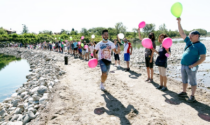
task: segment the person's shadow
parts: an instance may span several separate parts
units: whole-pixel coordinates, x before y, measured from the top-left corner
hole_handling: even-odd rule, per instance
[[[178,97],[177,93],[174,92],[170,90],[166,91],[165,90],[165,94],[163,94],[164,99],[165,97],[165,102],[166,102],[173,105],[178,105],[182,103],[183,103],[195,109],[198,113],[197,115],[202,119],[206,121],[210,122],[210,106],[200,102],[197,102],[197,101],[193,103],[188,102],[187,99],[189,97],[184,98],[182,97]],[[158,84],[154,82],[152,83],[156,88],[158,85]],[[169,99],[165,96],[167,95],[171,97],[173,98]]]
[[[113,115],[120,118],[121,125],[129,125],[131,124],[127,118],[126,117],[127,114],[129,118],[136,117],[134,116],[138,115],[138,111],[131,105],[128,105],[127,108],[118,100],[109,93],[107,92],[103,92],[105,93],[101,96],[103,96],[106,103],[106,107],[109,109],[107,111],[104,107],[103,109],[105,113],[106,112],[109,115]]]

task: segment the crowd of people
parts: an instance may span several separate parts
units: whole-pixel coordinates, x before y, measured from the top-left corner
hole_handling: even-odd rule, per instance
[[[179,33],[184,40],[185,44],[186,42],[185,50],[183,50],[183,53],[181,61],[181,72],[182,78],[183,88],[182,92],[178,93],[179,98],[180,97],[188,97],[186,91],[188,84],[188,82],[191,86],[192,90],[191,94],[188,99],[188,102],[195,102],[195,94],[197,86],[197,83],[196,74],[198,70],[198,65],[205,61],[206,57],[206,48],[204,44],[199,41],[200,35],[201,34],[197,31],[192,31],[188,36],[185,34],[180,22],[181,22],[181,18],[177,18],[178,23],[178,27]],[[171,48],[164,48],[162,45],[164,38],[168,37],[167,34],[160,34],[158,38],[158,42],[160,43],[159,49],[157,51],[156,49],[155,40],[155,36],[153,32],[151,32],[148,37],[152,41],[153,45],[153,49],[145,49],[145,62],[147,70],[147,74],[148,78],[147,77],[146,81],[152,83],[153,81],[153,69],[154,63],[157,67],[158,66],[160,78],[160,85],[156,88],[162,91],[166,91],[168,90],[167,85],[167,61],[168,57],[165,55],[167,54],[171,56]],[[96,44],[94,51],[94,57],[98,59],[101,69],[102,74],[101,77],[100,89],[104,91],[105,90],[105,86],[104,85],[107,78],[110,67],[111,61],[111,50],[115,51],[114,52],[115,64],[120,64],[119,54],[121,53],[120,48],[118,43],[116,39],[113,44],[109,39],[108,41],[108,30],[103,30],[102,35],[103,40]],[[130,55],[132,55],[132,46],[130,42],[125,38],[123,39],[124,43],[124,61],[126,61],[127,67],[125,71],[129,71],[130,69],[129,67]],[[140,29],[138,29],[139,38],[140,40],[144,39],[141,36]],[[154,53],[158,54],[157,58],[155,60],[154,57]],[[118,37],[118,41],[120,42],[120,40]]]
[[[119,54],[122,52],[124,53],[124,60],[126,63],[126,67],[125,71],[130,71],[129,63],[130,61],[130,55],[132,55],[132,46],[126,37],[123,39],[123,43],[118,37],[113,42],[108,39],[109,35],[107,30],[102,30],[102,40],[97,43],[92,40],[92,41],[88,43],[84,40],[83,42],[79,41],[78,42],[74,40],[70,41],[59,41],[54,43],[50,42],[49,43],[45,42],[41,44],[25,45],[25,48],[30,49],[40,49],[54,51],[73,55],[74,57],[78,57],[82,59],[87,61],[91,58],[95,58],[98,60],[102,73],[101,78],[100,89],[104,91],[106,90],[104,85],[108,75],[110,69],[112,52],[114,52],[115,66],[120,67],[120,58]],[[182,78],[183,88],[182,92],[177,95],[183,97],[187,97],[186,88],[187,90],[188,83],[191,85],[192,91],[191,95],[188,101],[191,102],[195,101],[195,95],[197,84],[196,74],[198,70],[198,65],[204,61],[206,57],[206,48],[204,44],[199,41],[200,35],[199,31],[193,31],[187,36],[184,32],[181,25],[181,19],[177,17],[178,25],[178,29],[181,36],[186,44],[185,50],[183,50],[183,55],[181,61],[181,72]],[[171,55],[171,48],[164,48],[162,45],[164,38],[168,37],[167,34],[160,34],[158,38],[160,45],[158,50],[156,50],[155,37],[155,33],[151,32],[148,37],[152,41],[153,47],[152,49],[145,48],[145,61],[147,72],[147,79],[144,81],[152,83],[153,81],[153,75],[154,71],[153,70],[154,64],[158,66],[160,79],[160,85],[156,88],[162,91],[168,91],[167,84],[167,60],[169,58],[165,55],[167,54]],[[139,40],[143,39],[141,35],[140,29],[138,29]],[[121,51],[120,46],[122,43],[125,50]],[[155,60],[154,58],[154,54],[159,54]]]

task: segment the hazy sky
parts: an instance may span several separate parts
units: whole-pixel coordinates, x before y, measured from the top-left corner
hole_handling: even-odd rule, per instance
[[[0,0],[0,11],[1,13],[0,26],[9,29],[16,30],[18,33],[21,32],[23,27],[22,24],[26,24],[29,30],[29,32],[33,32],[37,33],[44,30],[50,30],[54,32],[58,32],[62,30],[60,29],[70,30],[73,28],[76,30],[81,31],[81,28],[106,27],[114,27],[117,22],[122,22],[126,26],[128,31],[130,31],[138,26],[139,22],[144,21],[147,23],[152,23],[156,25],[157,30],[161,24],[165,23],[167,28],[173,30],[177,30],[177,22],[175,17],[171,14],[170,9],[172,5],[176,2],[181,2],[183,6],[182,20],[182,24],[183,28],[187,30],[191,30],[197,28],[201,28],[206,29],[209,33],[210,29],[210,0],[146,0]]]

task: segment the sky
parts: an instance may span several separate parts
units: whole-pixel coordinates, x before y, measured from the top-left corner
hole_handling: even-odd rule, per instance
[[[82,28],[105,27],[114,27],[116,23],[121,22],[127,27],[127,31],[132,31],[133,28],[138,28],[139,22],[144,21],[148,24],[152,23],[156,25],[156,30],[161,25],[165,23],[167,29],[177,30],[177,23],[176,18],[172,15],[170,10],[172,5],[176,2],[182,3],[183,7],[183,12],[181,16],[182,21],[181,22],[183,29],[190,30],[198,28],[206,29],[210,33],[210,25],[209,27],[210,19],[210,0],[146,0],[0,0],[0,26],[6,29],[10,29],[17,31],[17,34],[21,32],[23,28],[23,23],[27,26],[30,32],[38,33],[39,31],[48,30],[55,32],[59,32],[63,29],[71,31],[72,28],[80,32]]]

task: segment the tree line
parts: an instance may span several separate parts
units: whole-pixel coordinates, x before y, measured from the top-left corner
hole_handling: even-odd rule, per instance
[[[79,41],[82,35],[83,37],[84,35],[86,41],[89,42],[91,39],[91,35],[94,34],[96,38],[93,40],[97,42],[101,40],[101,34],[102,30],[107,29],[109,30],[109,40],[113,40],[117,38],[117,34],[122,33],[130,40],[136,40],[138,39],[138,35],[137,28],[133,28],[132,31],[127,31],[127,27],[122,24],[124,23],[120,22],[116,23],[115,27],[108,27],[110,28],[102,27],[98,27],[89,29],[83,28],[82,28],[80,32],[79,32],[73,28],[69,31],[69,30],[62,29],[59,33],[52,33],[54,32],[48,30],[40,31],[38,34],[34,33],[30,33],[27,26],[25,25],[23,26],[23,30],[21,34],[7,34],[7,33],[1,26],[0,31],[0,42],[16,42],[26,44],[26,43],[30,43],[34,44],[37,43],[41,43],[45,41],[48,42],[52,41],[53,42],[64,40],[69,40],[70,42],[70,37],[74,38],[72,39],[78,41]],[[144,37],[148,37],[149,33],[152,32],[155,34],[156,38],[157,39],[159,35],[163,33],[168,35],[169,37],[173,38],[180,37],[178,30],[173,31],[167,29],[165,24],[160,25],[157,31],[156,28],[155,24],[146,24],[146,25],[143,29],[142,36]],[[205,29],[194,29],[190,31],[184,30],[185,33],[188,34],[192,31],[195,30],[199,31],[202,36],[205,36],[210,35]]]

